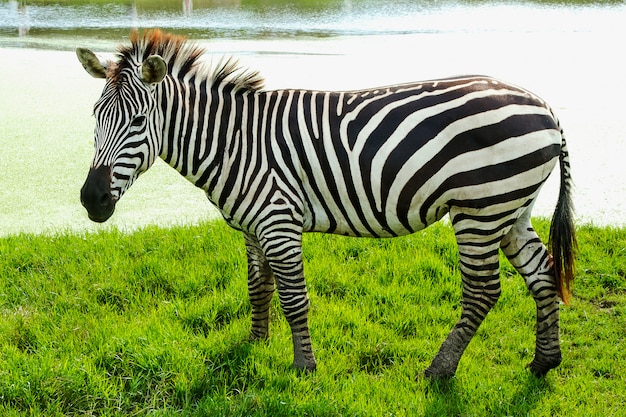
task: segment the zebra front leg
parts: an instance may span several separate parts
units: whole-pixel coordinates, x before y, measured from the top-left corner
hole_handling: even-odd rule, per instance
[[[440,348],[432,362],[425,372],[426,377],[432,379],[442,379],[454,376],[459,362],[464,351],[488,312],[496,302],[500,294],[498,248],[491,249],[478,246],[472,247],[471,243],[463,244],[457,240],[459,246],[461,270],[463,279],[462,312],[461,317]],[[467,248],[467,253],[462,252]]]
[[[503,240],[501,248],[511,263],[523,277],[529,290],[535,301],[537,309],[536,340],[535,357],[529,365],[530,370],[537,376],[545,376],[548,371],[558,366],[561,362],[561,358],[559,327],[559,303],[552,268],[552,261],[547,249],[534,230],[531,225],[529,219],[520,219]]]
[[[301,235],[296,235],[289,237],[283,232],[280,237],[265,238],[260,242],[275,278],[282,310],[291,329],[294,355],[293,368],[311,371],[316,369],[316,362],[313,351],[308,323],[309,301],[303,270],[301,239]]]
[[[249,298],[252,308],[252,322],[249,340],[254,340],[267,339],[269,336],[269,321],[271,301],[274,293],[274,279],[272,271],[258,241],[254,236],[244,233],[247,254],[248,266],[248,284]]]

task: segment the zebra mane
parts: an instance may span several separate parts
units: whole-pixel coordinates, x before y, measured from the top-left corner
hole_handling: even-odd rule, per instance
[[[242,67],[236,59],[232,57],[220,59],[215,66],[204,63],[200,58],[206,51],[204,48],[187,40],[187,38],[169,33],[165,33],[158,29],[154,29],[144,32],[141,36],[136,30],[132,32],[130,38],[131,44],[118,46],[119,61],[109,69],[108,76],[114,80],[118,78],[124,68],[136,67],[151,55],[159,55],[167,62],[168,74],[175,78],[181,79],[189,74],[212,80],[214,85],[221,84],[229,85],[236,91],[257,91],[262,89],[264,85],[264,79],[258,72]]]

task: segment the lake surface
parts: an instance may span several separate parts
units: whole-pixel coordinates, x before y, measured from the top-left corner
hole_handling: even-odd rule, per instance
[[[0,46],[37,47],[56,49],[72,49],[77,39],[88,39],[92,41],[117,41],[127,36],[129,29],[158,27],[169,31],[180,32],[194,39],[283,40],[352,36],[470,33],[485,33],[606,32],[622,25],[624,6],[621,2],[579,3],[486,2],[379,0],[257,1],[234,0],[132,1],[91,4],[87,1],[68,1],[66,5],[37,4],[38,2],[0,0]]]
[[[78,45],[108,53],[127,38],[130,30],[157,27],[185,35],[206,46],[209,57],[233,53],[246,65],[262,71],[268,88],[296,87],[322,89],[350,89],[469,73],[489,74],[522,85],[546,99],[556,111],[566,131],[572,162],[578,221],[599,224],[626,225],[626,178],[622,158],[626,151],[626,125],[624,114],[625,83],[621,82],[626,71],[621,45],[626,37],[626,7],[624,3],[564,5],[560,3],[409,1],[349,1],[317,0],[304,2],[204,0],[190,2],[158,0],[103,2],[93,6],[70,0],[64,5],[39,5],[26,1],[0,1],[0,177],[4,178],[0,193],[0,235],[24,231],[90,230],[104,226],[90,224],[78,200],[78,192],[91,161],[93,122],[90,112],[103,84],[85,74],[72,52]],[[194,223],[215,215],[201,193],[163,164],[158,164],[135,184],[120,202],[110,224],[127,230],[149,224]],[[535,215],[551,216],[558,191],[557,175],[551,176],[536,205]]]

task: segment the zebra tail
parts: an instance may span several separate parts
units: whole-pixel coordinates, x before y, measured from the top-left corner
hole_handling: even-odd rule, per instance
[[[557,293],[563,302],[568,305],[571,293],[571,284],[573,281],[575,273],[575,256],[578,249],[574,224],[574,209],[571,197],[572,185],[570,170],[569,156],[566,145],[565,137],[561,129],[562,143],[559,157],[560,167],[560,189],[558,199],[551,223],[549,241],[550,252],[552,253],[555,279],[557,289]]]

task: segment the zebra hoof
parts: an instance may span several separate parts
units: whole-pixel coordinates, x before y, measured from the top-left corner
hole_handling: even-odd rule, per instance
[[[249,342],[253,342],[264,341],[269,339],[269,333],[263,334],[250,333],[248,340]]]
[[[432,365],[424,371],[424,376],[427,380],[432,381],[439,381],[443,382],[451,380],[455,376],[455,372],[450,372],[433,369]]]
[[[294,361],[293,367],[297,372],[299,374],[308,374],[312,373],[316,371],[316,363],[312,364],[312,366],[297,366],[295,362]]]
[[[430,380],[448,380],[455,376],[456,371],[458,364],[458,359],[461,355],[451,354],[448,344],[448,340],[446,340],[428,368],[424,372],[425,377]]]
[[[559,366],[561,362],[562,358],[560,354],[550,357],[545,357],[541,358],[535,357],[531,363],[527,366],[530,370],[536,377],[541,378],[545,377],[549,370],[553,369]]]
[[[305,357],[298,355],[294,358],[293,366],[294,370],[295,368],[298,372],[307,373],[314,372],[316,369],[316,361],[314,356],[309,356]]]

